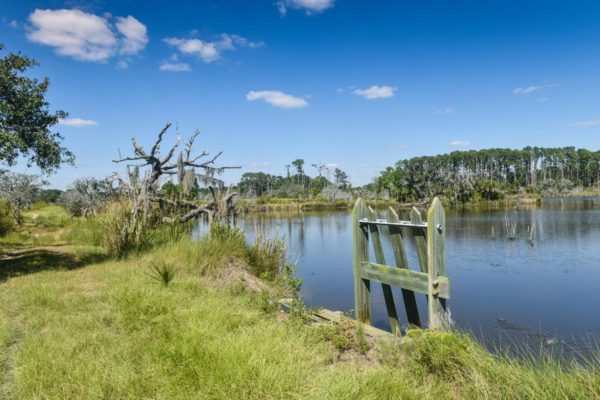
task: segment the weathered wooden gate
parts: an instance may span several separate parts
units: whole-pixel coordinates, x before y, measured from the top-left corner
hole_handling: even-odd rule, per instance
[[[422,326],[415,297],[415,292],[427,294],[429,319],[428,328],[433,329],[445,329],[448,323],[445,310],[446,306],[445,302],[450,296],[450,281],[446,275],[445,238],[445,213],[441,203],[436,196],[428,210],[426,223],[422,220],[421,213],[414,207],[410,214],[411,221],[400,221],[395,211],[390,207],[388,211],[388,220],[377,219],[373,210],[360,199],[356,201],[353,212],[354,270],[355,308],[356,319],[362,323],[371,324],[371,309],[370,286],[371,280],[381,282],[392,333],[400,334],[400,325],[390,284],[401,288],[408,320],[411,325]],[[405,247],[405,231],[413,235],[420,267],[420,272],[409,269]],[[381,238],[384,234],[389,235],[395,260],[395,267],[386,265]],[[375,262],[369,261],[369,238],[373,244]]]

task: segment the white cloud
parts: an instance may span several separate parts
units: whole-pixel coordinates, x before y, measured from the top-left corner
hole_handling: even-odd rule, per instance
[[[61,119],[59,120],[59,124],[72,127],[80,127],[97,126],[99,122],[92,120],[77,118],[67,118],[65,119]]]
[[[277,2],[276,5],[281,15],[284,16],[286,15],[288,8],[293,9],[300,9],[305,11],[307,15],[316,13],[320,13],[332,7],[333,7],[335,0],[283,0]]]
[[[28,16],[29,24],[27,37],[30,41],[53,47],[57,54],[70,57],[84,61],[104,61],[118,53],[127,54],[133,54],[142,50],[148,41],[146,33],[146,27],[133,17],[129,16],[125,18],[117,17],[116,28],[119,36],[113,31],[113,27],[107,18],[88,13],[75,9],[45,10],[37,9]]]
[[[259,48],[265,46],[265,43],[261,41],[255,42],[249,40],[239,35],[233,34],[228,34],[224,33],[220,35],[221,40],[217,42],[217,47],[224,49],[232,50],[238,47],[241,48]]]
[[[354,89],[353,92],[355,94],[363,97],[369,100],[385,98],[393,97],[397,89],[395,87],[387,86],[379,86],[375,85],[365,89]]]
[[[262,100],[274,106],[282,108],[300,108],[308,106],[308,103],[305,99],[286,94],[280,91],[268,90],[270,91],[250,91],[246,96],[247,101],[253,101]]]
[[[8,24],[9,26],[10,27],[15,29],[19,29],[20,27],[20,25],[18,21],[14,20],[13,20]]]
[[[148,42],[147,30],[146,26],[133,17],[129,16],[127,17],[117,17],[117,21],[115,25],[117,30],[124,36],[121,41],[122,42],[120,52],[122,54],[136,54],[144,48]]]
[[[549,98],[547,97],[540,97],[535,100],[538,102],[545,102],[549,101]]]
[[[467,140],[455,140],[450,142],[450,145],[456,147],[466,147],[471,145],[471,142]]]
[[[596,119],[594,120],[582,120],[574,122],[568,126],[572,127],[587,127],[596,126],[600,125],[600,120]]]
[[[406,149],[410,147],[409,146],[408,144],[398,144],[389,147],[386,149],[387,151],[394,152],[401,151]]]
[[[176,72],[191,72],[191,68],[189,64],[185,63],[178,63],[164,62],[160,65],[159,70],[163,71]]]
[[[448,115],[452,114],[456,112],[456,108],[452,107],[448,107],[446,108],[438,109],[434,109],[433,113],[436,115]]]
[[[336,163],[329,163],[325,164],[325,167],[329,169],[334,169],[338,167],[338,164]]]
[[[264,46],[264,42],[253,42],[239,35],[222,33],[217,41],[205,41],[198,39],[166,38],[162,40],[169,45],[174,47],[179,50],[182,54],[195,55],[200,57],[205,62],[211,62],[220,58],[222,52],[226,50],[234,50],[238,48],[258,48]]]
[[[164,42],[177,48],[181,53],[187,54],[198,55],[206,62],[210,62],[218,59],[220,55],[214,42],[207,42],[197,39],[164,38]]]
[[[553,84],[546,84],[542,85],[532,85],[524,87],[520,87],[513,89],[513,94],[518,94],[525,95],[533,93],[544,89],[551,88],[558,86],[559,85]]]
[[[124,60],[119,60],[116,65],[117,69],[121,69],[123,70],[128,68],[129,64],[128,62]]]

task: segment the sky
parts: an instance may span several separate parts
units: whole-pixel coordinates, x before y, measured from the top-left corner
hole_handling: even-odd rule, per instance
[[[437,1],[279,0],[252,1],[64,0],[29,1],[0,0],[0,41],[7,47],[1,54],[18,51],[36,59],[41,64],[29,73],[34,77],[49,77],[51,85],[47,95],[52,110],[63,109],[70,115],[53,129],[65,136],[64,145],[76,154],[76,166],[64,166],[48,179],[52,187],[65,188],[76,178],[106,176],[124,169],[111,160],[132,153],[131,138],[149,147],[165,123],[172,122],[184,139],[200,128],[197,150],[222,151],[220,165],[240,165],[242,169],[225,172],[225,181],[234,184],[244,172],[262,171],[284,176],[285,165],[298,158],[304,159],[306,172],[314,176],[317,172],[310,164],[320,163],[346,170],[354,186],[370,182],[380,171],[401,159],[461,150],[497,147],[521,148],[527,146],[571,146],[600,149],[600,3],[596,1],[480,1]],[[19,172],[40,173],[22,162],[12,169]],[[167,137],[171,144],[178,140],[174,128]]]

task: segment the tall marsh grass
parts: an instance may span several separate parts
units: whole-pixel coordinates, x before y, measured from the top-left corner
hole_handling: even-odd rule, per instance
[[[176,241],[191,233],[191,223],[180,224],[162,222],[158,209],[144,221],[140,218],[134,218],[130,206],[125,202],[119,203],[115,202],[107,206],[106,210],[101,214],[80,219],[73,227],[67,237],[70,241],[104,247],[110,255],[121,258],[128,255],[142,252],[163,244]]]

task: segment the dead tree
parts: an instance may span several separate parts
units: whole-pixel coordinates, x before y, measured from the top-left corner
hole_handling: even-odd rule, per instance
[[[230,216],[234,213],[234,199],[237,194],[228,190],[223,194],[224,182],[216,177],[226,170],[240,168],[239,166],[216,166],[215,162],[222,155],[221,151],[211,158],[207,151],[203,151],[197,156],[193,156],[193,147],[200,132],[197,129],[182,149],[178,132],[178,141],[162,156],[160,149],[163,139],[171,125],[169,122],[160,132],[151,149],[147,151],[132,137],[132,143],[135,155],[112,160],[116,163],[131,161],[141,163],[128,165],[129,184],[124,184],[124,179],[119,182],[133,199],[132,215],[136,221],[139,217],[146,221],[152,208],[152,204],[156,204],[163,210],[168,209],[174,211],[173,215],[163,215],[163,221],[173,223],[182,223],[204,216],[210,221],[214,219],[229,221]],[[168,176],[177,176],[181,189],[181,195],[177,198],[167,198],[159,189],[160,179]],[[213,199],[203,204],[185,199],[188,193],[200,183],[209,187]],[[143,167],[148,167],[143,173],[140,178],[140,172]],[[174,162],[175,155],[179,150],[178,156]]]

